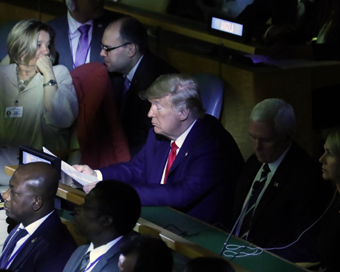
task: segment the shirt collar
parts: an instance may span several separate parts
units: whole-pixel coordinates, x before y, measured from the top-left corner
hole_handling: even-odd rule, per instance
[[[291,146],[292,145],[290,145],[277,160],[271,163],[268,163],[269,168],[272,175],[274,175],[277,169],[278,168],[282,161],[285,157]]]
[[[28,225],[29,226],[24,227],[22,223],[21,222],[18,228],[19,229],[26,229],[30,236],[31,235],[32,235],[45,220],[55,211],[53,211],[51,212],[45,216]]]
[[[94,243],[93,245],[92,241],[86,253],[85,254],[88,252],[90,252],[90,263],[94,262],[97,258],[104,254],[113,246],[124,236],[119,236],[119,237],[113,240],[108,243],[103,245],[96,248],[94,248]]]
[[[187,136],[196,122],[198,120],[196,119],[190,126],[187,130],[182,133],[175,141],[175,142],[178,148],[178,150],[181,148]],[[170,145],[171,145],[174,141],[171,141]]]
[[[132,80],[137,69],[144,55],[142,55],[136,64],[130,71],[129,73],[125,75],[131,83],[132,81]]]
[[[69,31],[70,34],[74,34],[78,29],[81,25],[83,25],[87,24],[93,26],[93,21],[92,19],[88,21],[83,24],[75,20],[71,15],[69,11],[68,10],[67,17],[68,21]]]

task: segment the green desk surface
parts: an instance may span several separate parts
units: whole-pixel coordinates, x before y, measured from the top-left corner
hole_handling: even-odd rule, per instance
[[[141,217],[163,228],[182,236],[182,237],[207,249],[219,255],[228,236],[228,233],[218,229],[177,211],[167,207],[143,207]],[[266,251],[264,251],[260,254],[255,256],[239,257],[235,256],[238,252],[240,256],[245,249],[241,249],[237,250],[233,253],[228,254],[225,258],[252,272],[295,272],[308,271],[297,266],[292,263]],[[250,245],[245,241],[232,236],[228,244],[230,245]],[[257,246],[251,245],[250,244],[253,249]]]

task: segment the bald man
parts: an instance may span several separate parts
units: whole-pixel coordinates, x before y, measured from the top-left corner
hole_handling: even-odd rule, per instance
[[[56,170],[50,165],[45,163],[38,162],[23,165],[18,168],[14,173],[10,181],[9,188],[3,195],[5,203],[4,206],[7,216],[20,223],[9,235],[5,242],[0,259],[0,268],[8,269],[14,271],[30,271],[41,272],[45,271],[54,272],[62,271],[68,259],[76,248],[76,244],[71,235],[66,228],[61,222],[57,213],[54,209],[54,199],[58,186],[59,176]]]
[[[128,141],[130,153],[132,157],[138,153],[145,144],[149,131],[152,126],[150,118],[147,115],[151,105],[148,100],[142,100],[139,95],[139,91],[145,91],[160,75],[172,73],[179,73],[176,69],[157,56],[151,53],[148,48],[148,38],[147,31],[141,22],[134,18],[129,17],[117,20],[108,25],[104,32],[101,43],[102,50],[100,54],[103,58],[104,63],[110,73],[113,88],[117,97],[118,113],[126,136]]]

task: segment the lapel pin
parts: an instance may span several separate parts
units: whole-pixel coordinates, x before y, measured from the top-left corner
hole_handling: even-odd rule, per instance
[[[35,238],[31,240],[31,243],[35,243],[37,239],[38,238]]]
[[[185,155],[186,157],[188,154],[188,152],[186,152]]]
[[[279,187],[279,183],[277,182],[275,182],[274,185],[274,187]]]

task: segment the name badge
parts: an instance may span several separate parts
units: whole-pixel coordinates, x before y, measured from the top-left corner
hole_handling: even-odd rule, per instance
[[[23,115],[23,107],[21,106],[17,107],[6,107],[5,112],[5,118],[21,118]]]

